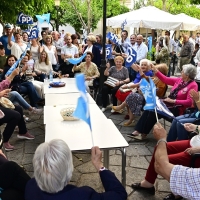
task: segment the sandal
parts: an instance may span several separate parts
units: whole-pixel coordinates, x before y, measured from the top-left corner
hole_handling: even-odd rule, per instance
[[[141,186],[141,183],[134,183],[130,186],[135,190],[143,190],[147,192],[152,195],[155,195],[155,187],[154,186],[150,188],[146,188]]]
[[[174,194],[172,193],[168,194],[165,198],[162,199],[165,200],[180,200],[184,198],[180,196],[181,197],[176,198]]]
[[[135,121],[135,120],[131,121],[132,122],[128,121],[123,124],[123,126],[133,126]]]

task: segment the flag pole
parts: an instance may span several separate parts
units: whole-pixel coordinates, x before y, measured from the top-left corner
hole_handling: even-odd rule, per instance
[[[155,112],[157,123],[159,122],[158,119],[157,111],[155,107]]]

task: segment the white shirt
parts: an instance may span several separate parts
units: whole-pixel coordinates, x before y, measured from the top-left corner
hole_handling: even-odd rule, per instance
[[[200,48],[197,52],[195,58],[194,56],[194,60],[195,64],[199,64],[197,63],[200,62]]]
[[[194,47],[195,45],[195,38],[194,40],[191,36],[189,39],[189,42],[193,44]]]
[[[13,41],[11,48],[8,43],[7,48],[11,50],[11,54],[15,56],[16,56],[17,59],[19,59],[21,55],[25,50],[27,46],[25,43],[21,43],[24,45],[20,46],[16,43],[14,42]]]
[[[39,54],[38,50],[39,46],[33,47],[35,46],[31,46],[30,52],[31,52],[33,60],[35,61],[39,59]]]
[[[85,51],[86,52],[92,52],[93,48],[93,45],[88,48],[88,46]]]
[[[75,54],[79,54],[78,49],[75,45],[71,44],[71,46],[70,47],[66,45],[63,46],[61,50],[61,56],[62,54],[67,55],[72,55],[72,57],[73,59]]]
[[[140,62],[141,60],[146,58],[147,57],[148,49],[147,45],[146,44],[142,42],[140,45],[136,44],[134,48],[137,53],[137,58],[136,62]]]
[[[56,65],[57,63],[56,56],[55,58],[56,47],[52,45],[50,50],[46,45],[43,45],[44,49],[47,53],[50,61],[52,64],[52,65]]]
[[[170,53],[173,52],[177,52],[177,50],[178,44],[171,38],[169,42],[169,49]]]
[[[122,45],[124,52],[126,52],[128,47],[130,46],[130,39],[128,37],[124,40],[123,44],[121,40],[120,43]]]

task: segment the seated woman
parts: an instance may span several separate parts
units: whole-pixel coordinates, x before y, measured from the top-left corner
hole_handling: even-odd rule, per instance
[[[199,113],[200,107],[200,97],[199,92],[197,92],[194,90],[190,90],[190,95],[193,99],[195,101],[197,108],[194,112],[190,114],[186,114],[176,117],[177,118],[173,120],[168,133],[167,137],[167,141],[169,142],[179,140],[187,140],[188,138],[188,134],[189,134],[187,130],[185,130],[183,124],[188,123],[192,123],[196,121],[198,119],[200,119],[200,111]],[[200,122],[200,121],[198,122],[199,124]]]
[[[155,77],[156,76],[163,82],[168,85],[169,85],[173,86],[169,96],[167,97],[169,98],[164,99],[165,104],[170,105],[182,105],[179,109],[179,115],[183,114],[186,108],[191,107],[193,104],[193,100],[191,96],[190,95],[189,91],[193,89],[198,92],[198,87],[196,82],[194,80],[195,77],[197,72],[196,67],[190,64],[182,66],[184,67],[181,73],[181,77],[180,78],[176,77],[167,77],[160,72],[156,67],[152,65],[152,69],[155,73]],[[143,113],[136,125],[135,127],[135,131],[127,136],[131,137],[137,136],[142,133],[142,137],[145,138],[152,128],[153,126],[156,122],[156,117],[154,112],[146,110]],[[160,118],[164,117],[162,115],[158,114],[159,118]]]
[[[85,61],[87,62],[82,62],[80,65],[76,66],[74,66],[72,70],[73,72],[76,71],[80,71],[85,75],[85,79],[86,89],[88,92],[89,94],[90,92],[89,86],[93,86],[93,80],[98,77],[100,76],[100,74],[96,65],[92,62],[91,61],[93,57],[93,54],[91,52],[87,52],[87,54],[85,58]]]
[[[118,111],[126,107],[128,108],[129,117],[129,121],[125,123],[124,122],[124,126],[127,126],[131,125],[134,119],[134,115],[136,115],[140,116],[142,107],[143,107],[144,103],[144,99],[143,94],[139,91],[137,92],[132,92],[127,96],[125,100],[121,105],[117,106],[113,106],[113,110]],[[157,91],[156,93],[159,98],[162,98],[164,95],[166,91],[166,84],[161,81],[158,77],[154,76],[153,79],[154,82],[157,89]],[[167,65],[165,64],[159,64],[161,65],[157,65],[156,67],[162,74],[167,75],[168,69]],[[144,73],[140,67],[138,65],[138,70],[142,78],[144,78],[148,79],[148,78]]]
[[[88,186],[78,187],[70,184],[74,167],[73,166],[72,154],[67,144],[63,140],[55,139],[48,142],[39,145],[36,150],[33,160],[34,176],[27,184],[25,194],[25,199],[28,200],[86,200],[98,200],[102,199],[107,200],[127,200],[127,194],[123,186],[112,172],[106,169],[106,171],[101,161],[102,157],[102,153],[98,147],[93,147],[91,152],[91,156],[92,162],[94,166],[99,172],[101,180],[105,188],[105,192],[101,193],[97,193],[95,190]]]
[[[116,82],[115,87],[112,87],[105,84],[104,85],[102,89],[102,109],[103,113],[106,109],[107,105],[108,94],[111,93],[112,95],[113,106],[116,106],[117,104],[117,100],[116,95],[115,97],[117,91],[122,85],[127,83],[130,81],[128,71],[123,65],[124,61],[123,57],[119,56],[116,56],[114,60],[115,62],[115,66],[110,67],[110,65],[108,62],[106,66],[107,66],[106,70],[104,71],[104,75],[112,77],[120,81]]]
[[[27,53],[21,61],[19,66],[20,66],[21,71],[20,75],[23,76],[24,74],[24,81],[31,82],[34,86],[37,92],[41,99],[44,99],[44,86],[43,82],[42,82],[35,80],[34,81],[34,76],[35,78],[36,74],[33,69],[33,62],[30,66],[28,62],[30,61],[30,55]]]
[[[169,161],[171,164],[187,166],[189,167],[191,162],[192,157],[191,155],[195,153],[200,153],[200,142],[199,138],[200,126],[195,125],[190,123],[188,123],[184,124],[184,126],[187,131],[197,131],[198,133],[196,134],[199,134],[195,136],[190,140],[186,140],[170,142],[167,142],[167,149]],[[135,190],[144,190],[150,194],[154,195],[155,193],[155,189],[154,184],[157,177],[157,174],[154,167],[155,159],[155,150],[146,173],[145,179],[139,183],[134,183],[130,186]],[[171,193],[164,198],[164,200],[169,200],[182,199],[182,197],[178,196],[175,197],[175,195]],[[198,158],[195,163],[195,167],[200,167],[200,159]],[[160,131],[164,136],[166,133],[166,131],[160,126]],[[165,141],[165,138],[164,138],[157,142],[161,142]]]
[[[43,114],[43,109],[40,109],[33,107],[27,103],[27,101],[16,91],[11,91],[8,96],[9,100],[15,104],[16,104],[20,105],[23,109],[28,110],[30,115],[33,114],[39,114],[39,115]]]
[[[38,94],[34,87],[32,82],[25,81],[25,75],[24,77],[25,69],[21,69],[24,70],[22,75],[20,72],[13,80],[10,86],[11,86],[11,89],[20,93],[21,94],[27,94],[29,98],[30,102],[30,105],[33,107],[37,107],[37,102],[41,101],[41,99]],[[3,73],[2,78],[5,79],[5,75],[10,68],[17,60],[17,58],[13,55],[9,55],[6,60]]]
[[[134,69],[137,73],[136,77],[134,81],[128,84],[122,85],[119,89],[116,94],[116,96],[118,100],[118,104],[120,104],[125,101],[126,97],[132,92],[132,89],[140,87],[139,86],[139,82],[141,81],[142,75],[151,76],[153,76],[153,73],[151,69],[150,61],[146,59],[142,59],[140,62],[140,66],[134,64],[133,67]],[[129,90],[126,92],[124,92],[124,88],[125,89]],[[110,111],[113,112],[114,112],[114,110]]]
[[[41,77],[40,78],[40,81],[44,82],[45,77],[49,75],[51,70],[52,71],[54,72],[52,73],[57,75],[58,73],[54,71],[53,70],[51,63],[49,60],[47,52],[43,51],[42,51],[39,57],[39,60],[36,61],[34,65],[34,71],[36,72],[37,76]]]
[[[4,114],[5,115],[4,117],[0,119],[0,125],[5,124],[6,122],[6,126],[3,132],[3,144],[6,151],[10,151],[14,149],[14,146],[10,145],[9,140],[14,130],[17,125],[19,128],[19,133],[17,136],[18,138],[23,139],[34,139],[34,136],[29,133],[28,133],[25,122],[23,116],[23,111],[21,107],[16,105],[15,106],[14,110],[10,109],[11,108],[6,108],[0,105],[0,109]],[[19,73],[19,69],[17,67],[17,69],[13,71],[11,75],[7,77],[5,81],[0,82],[0,97],[8,96],[10,89],[7,89],[15,76]]]

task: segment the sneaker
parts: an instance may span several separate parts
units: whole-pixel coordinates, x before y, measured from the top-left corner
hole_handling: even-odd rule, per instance
[[[42,115],[43,113],[43,109],[38,109],[34,107],[33,106],[33,110],[31,111],[29,111],[29,115],[34,114]]]
[[[117,112],[113,109],[112,108],[111,113]]]
[[[3,143],[4,148],[6,151],[10,151],[14,150],[14,146],[10,145],[10,143],[8,142],[4,142],[6,143]]]
[[[106,108],[102,108],[101,111],[104,112],[105,112]]]
[[[31,140],[35,138],[34,136],[27,132],[26,134],[19,134],[16,136],[20,139],[26,139]]]

